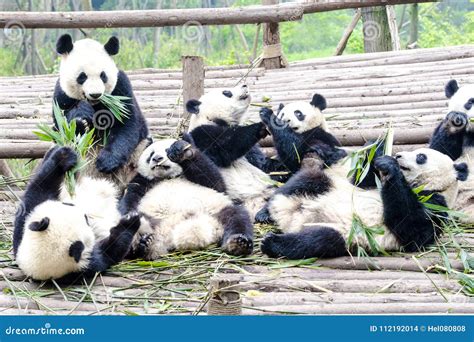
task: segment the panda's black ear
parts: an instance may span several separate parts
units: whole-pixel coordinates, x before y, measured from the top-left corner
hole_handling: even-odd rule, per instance
[[[325,109],[326,109],[327,103],[326,105],[326,100],[322,95],[315,93],[317,94],[314,94],[311,102],[309,103],[313,106],[317,108],[321,111]]]
[[[107,53],[111,56],[118,54],[120,45],[119,43],[119,39],[117,37],[113,36],[107,41],[107,42],[104,46],[105,49]]]
[[[58,40],[56,44],[56,49],[57,53],[62,55],[65,54],[69,53],[73,50],[73,46],[72,37],[68,34],[63,34]]]
[[[46,230],[49,225],[49,219],[50,218],[46,217],[41,220],[42,221],[37,221],[33,222],[29,225],[29,229],[33,231],[42,231]]]
[[[199,107],[201,104],[201,102],[197,100],[193,99],[190,99],[186,104],[186,108],[189,113],[198,114],[199,112]]]
[[[457,179],[461,181],[463,181],[467,180],[469,173],[468,167],[466,163],[462,162],[464,163],[454,164],[454,167],[457,173]]]
[[[459,88],[459,87],[456,80],[453,79],[448,82],[445,87],[445,94],[447,98],[451,98],[457,91]]]

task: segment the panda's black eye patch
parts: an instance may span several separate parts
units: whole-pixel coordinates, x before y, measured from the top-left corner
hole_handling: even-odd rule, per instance
[[[76,241],[72,244],[71,245],[69,249],[69,256],[74,258],[74,259],[77,263],[81,258],[82,252],[84,251],[85,247],[85,246],[80,240]]]
[[[418,155],[417,153],[416,160],[417,164],[425,164],[427,160],[427,158],[426,154],[420,153]]]
[[[474,103],[474,98],[472,98],[468,100],[464,106],[466,110],[469,110],[473,107]]]
[[[84,72],[81,72],[77,78],[76,80],[78,84],[82,85],[83,84],[84,84],[88,77],[87,76]]]
[[[221,93],[223,93],[223,95],[229,98],[232,98],[233,95],[231,91],[225,90]]]
[[[301,112],[302,111],[296,110],[294,113],[296,117],[299,121],[303,121],[305,119],[305,115]]]
[[[103,83],[107,83],[108,79],[108,78],[105,72],[103,70],[100,75],[100,77]]]

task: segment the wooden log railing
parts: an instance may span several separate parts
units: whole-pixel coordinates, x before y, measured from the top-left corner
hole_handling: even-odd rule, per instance
[[[171,9],[123,11],[108,11],[44,12],[0,12],[0,28],[16,25],[25,28],[105,28],[128,27],[151,27],[178,26],[193,22],[205,25],[249,24],[266,23],[274,23],[299,20],[305,14],[344,9],[377,6],[428,2],[432,2],[436,0],[356,0],[349,1],[340,0],[336,1],[323,1],[293,2],[268,6],[256,6],[221,8]]]

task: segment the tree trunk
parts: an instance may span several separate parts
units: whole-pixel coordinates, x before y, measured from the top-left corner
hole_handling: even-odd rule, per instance
[[[275,47],[280,45],[279,27],[279,23],[265,23],[263,33],[263,41],[264,53],[263,66],[267,69],[276,69],[284,67],[281,62],[281,54],[282,56],[281,45],[280,48],[280,56],[272,56],[275,54],[271,53],[272,57],[265,57],[266,51],[268,49],[271,47]],[[273,5],[278,4],[278,0],[262,0],[262,5]],[[271,49],[275,51],[275,48]]]
[[[386,9],[383,5],[378,7],[374,7],[362,8],[363,27],[364,39],[364,50],[366,53],[386,51],[392,51],[392,46],[391,37]]]
[[[411,45],[417,42],[418,38],[418,4],[413,4],[412,6],[411,4],[410,19],[410,32],[409,45]]]

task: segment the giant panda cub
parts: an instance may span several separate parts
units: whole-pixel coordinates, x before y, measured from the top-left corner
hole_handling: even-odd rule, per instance
[[[356,187],[349,182],[333,176],[321,167],[322,161],[317,153],[309,153],[303,161],[301,169],[283,187],[279,188],[268,204],[269,212],[283,234],[269,233],[262,242],[261,250],[270,257],[286,257],[292,259],[315,257],[335,257],[342,256],[354,251],[355,238],[348,247],[348,242],[354,217],[358,217],[364,226],[384,229],[383,235],[373,234],[379,246],[386,251],[402,250],[406,252],[416,251],[434,242],[436,237],[440,232],[441,221],[445,219],[447,213],[441,212],[432,215],[420,201],[412,189],[419,186],[425,186],[419,195],[427,196],[429,203],[445,207],[451,207],[456,199],[459,180],[467,178],[467,168],[465,164],[456,164],[447,156],[437,151],[425,147],[414,151],[397,153],[394,158],[387,156],[377,158],[374,165],[380,174],[382,189],[367,190]],[[356,237],[358,244],[370,253],[371,249],[366,237],[362,234]]]
[[[474,84],[470,84],[459,87],[456,80],[450,80],[445,87],[445,93],[449,100],[448,114],[437,127],[434,132],[430,142],[430,148],[434,149],[446,154],[457,162],[466,162],[470,169],[474,168],[474,129],[470,120],[474,115]],[[474,179],[470,175],[467,180],[461,183],[459,189],[459,194],[454,208],[467,214],[460,220],[470,223],[474,223]]]
[[[82,174],[111,179],[121,187],[125,187],[136,171],[136,163],[141,153],[148,144],[148,128],[134,95],[130,81],[124,71],[118,69],[112,57],[119,52],[119,40],[115,37],[111,37],[105,45],[91,39],[84,39],[73,42],[70,35],[66,34],[58,39],[56,47],[57,52],[61,57],[59,76],[55,89],[53,99],[63,111],[68,121],[76,120],[79,134],[95,126],[97,149],[92,153],[95,160]],[[128,97],[132,100],[125,101],[130,116],[123,119],[123,123],[116,119],[112,114],[99,100],[104,93]]]
[[[76,187],[73,200],[61,190],[66,172],[72,169],[77,164],[77,154],[67,147],[56,147],[49,151],[27,187],[24,197],[16,216],[13,240],[13,249],[16,260],[20,268],[26,275],[38,280],[57,279],[61,281],[73,282],[82,276],[90,276],[103,271],[122,260],[130,249],[133,237],[140,225],[138,213],[130,213],[122,218],[117,213],[117,190],[114,185],[105,180],[99,180],[83,177]]]
[[[209,158],[193,145],[189,136],[185,138],[189,141],[169,139],[156,141],[145,150],[139,160],[138,174],[129,185],[119,205],[120,211],[124,213],[137,210],[143,217],[140,230],[134,243],[132,257],[139,257],[152,260],[172,251],[184,251],[204,248],[214,243],[219,243],[227,253],[235,255],[249,255],[253,249],[253,226],[245,209],[233,204],[232,200],[225,194],[225,185],[217,167]]]
[[[219,168],[227,189],[227,193],[232,199],[243,203],[253,218],[257,210],[261,208],[274,189],[274,181],[259,167],[256,145],[258,141],[267,135],[265,125],[260,122],[247,125],[244,124],[246,112],[250,104],[250,94],[247,86],[243,85],[224,90],[213,90],[205,94],[198,100],[189,100],[186,105],[188,112],[193,114],[190,121],[189,131],[198,149],[205,153]]]

